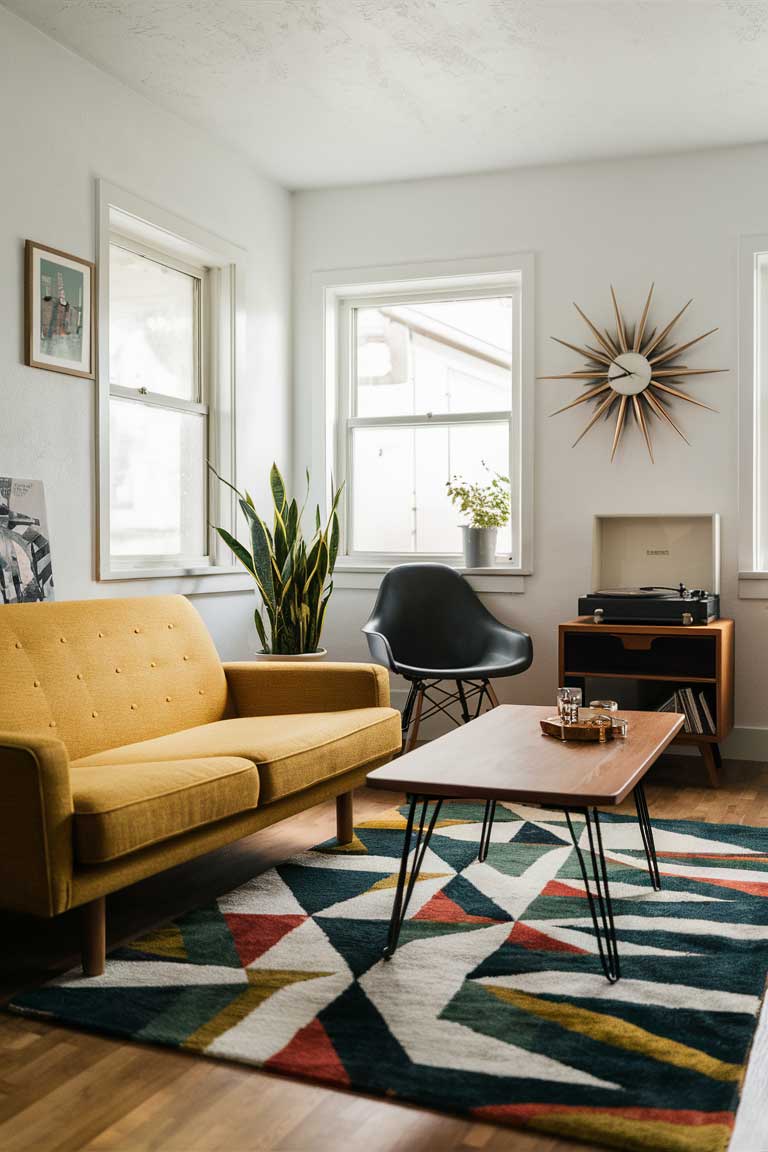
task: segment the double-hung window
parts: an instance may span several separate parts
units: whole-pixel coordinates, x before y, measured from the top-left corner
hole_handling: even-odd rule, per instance
[[[100,181],[100,274],[99,439],[100,461],[99,506],[100,543],[99,572],[102,579],[172,576],[177,577],[232,573],[232,561],[219,542],[211,525],[234,526],[235,508],[231,490],[211,479],[209,461],[224,478],[235,479],[234,414],[238,300],[242,304],[241,251],[221,239]]]
[[[446,482],[458,475],[470,483],[487,483],[497,474],[510,479],[509,521],[497,533],[497,559],[510,567],[522,568],[522,488],[527,472],[523,462],[521,275],[511,274],[488,283],[460,277],[444,279],[438,286],[340,289],[337,298],[338,347],[335,463],[337,475],[344,480],[344,552],[348,563],[387,564],[410,560],[440,559],[459,564],[462,550],[460,516],[447,495]]]
[[[116,562],[125,564],[170,563],[186,568],[203,564],[208,556],[206,459],[209,436],[208,377],[205,340],[206,268],[184,263],[113,232],[109,246],[110,523],[110,552]]]

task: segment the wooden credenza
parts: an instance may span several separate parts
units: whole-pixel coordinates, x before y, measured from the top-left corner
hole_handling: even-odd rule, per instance
[[[581,617],[559,625],[559,685],[583,688],[585,705],[592,699],[614,697],[621,707],[652,711],[660,701],[676,689],[689,687],[704,693],[715,725],[714,734],[685,732],[678,736],[676,742],[696,745],[701,752],[712,786],[718,786],[721,761],[719,744],[733,728],[734,660],[734,621],[722,618],[707,625],[681,626],[595,624],[590,617]]]

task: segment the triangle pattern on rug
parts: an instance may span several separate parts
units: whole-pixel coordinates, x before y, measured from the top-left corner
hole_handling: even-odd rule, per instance
[[[287,1045],[263,1064],[266,1070],[348,1086],[350,1082],[347,1072],[319,1018],[315,1018],[297,1033]]]
[[[149,933],[136,942],[135,946],[131,944],[126,946],[126,950],[135,951],[140,943],[140,951],[147,956],[161,956],[167,959],[187,960],[188,956],[186,947],[180,930],[177,924],[172,923]]]
[[[247,967],[257,958],[262,955],[285,935],[307,919],[306,915],[291,914],[281,915],[261,915],[230,913],[223,916],[230,931],[243,967]]]
[[[526,821],[514,835],[513,840],[518,843],[552,844],[556,844],[560,845],[566,841],[566,837],[556,834],[541,825]]]
[[[518,921],[514,926],[508,938],[508,942],[538,952],[564,952],[582,955],[589,955],[588,951],[575,945],[552,938],[543,932],[522,921]]]
[[[576,897],[587,898],[587,894],[584,889],[580,889],[558,880],[550,880],[541,891],[541,896],[550,896],[571,898]]]
[[[411,920],[422,921],[430,921],[452,923],[456,922],[461,923],[489,924],[498,922],[486,916],[469,915],[463,908],[447,895],[444,890],[440,890],[413,916]]]

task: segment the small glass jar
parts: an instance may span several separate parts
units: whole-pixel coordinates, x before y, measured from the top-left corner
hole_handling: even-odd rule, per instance
[[[623,739],[627,737],[629,726],[628,722],[625,718],[613,717],[612,722],[613,734],[614,738],[619,738]]]
[[[591,700],[589,706],[601,712],[616,711],[618,710],[618,703],[614,700]]]
[[[563,724],[571,724],[578,723],[579,717],[579,711],[582,701],[582,690],[579,688],[568,688],[564,687],[558,689],[556,694],[557,702],[558,714]]]

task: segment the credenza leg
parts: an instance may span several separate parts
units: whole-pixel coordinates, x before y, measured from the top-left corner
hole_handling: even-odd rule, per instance
[[[437,821],[442,804],[442,799],[435,800],[430,820],[427,825],[427,815],[431,798],[412,795],[410,801],[394,903],[389,927],[387,944],[384,951],[384,960],[391,959],[396,950],[402,925],[405,918],[412,893],[421,868],[428,844]],[[411,852],[411,845],[417,808],[420,803],[421,808],[410,873],[408,869],[408,862]]]
[[[597,808],[565,810],[566,820],[576,852],[588,900],[600,960],[605,976],[611,984],[620,979],[620,961],[604,852]],[[592,876],[590,881],[585,860],[571,816],[572,811],[578,812],[584,816],[589,848]]]
[[[713,788],[718,788],[720,784],[720,777],[719,773],[722,766],[722,760],[718,744],[706,742],[702,742],[699,746],[707,771],[710,783]]]

